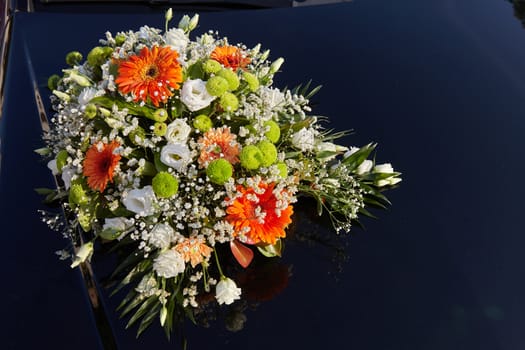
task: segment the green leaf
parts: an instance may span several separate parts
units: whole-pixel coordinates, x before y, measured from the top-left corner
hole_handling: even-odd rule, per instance
[[[57,191],[56,190],[47,188],[35,188],[34,190],[40,195],[44,195],[53,194]]]
[[[138,249],[133,252],[118,266],[117,267],[111,276],[112,279],[122,271],[132,265],[135,265],[140,262],[143,258],[143,254]]]
[[[91,99],[90,103],[110,109],[115,105],[120,109],[126,108],[131,114],[147,117],[146,118],[154,120],[153,115],[156,109],[146,106],[140,106],[134,103],[127,102],[122,100],[118,100],[107,96],[99,96]]]
[[[159,303],[158,298],[157,296],[151,296],[143,302],[141,306],[140,306],[132,317],[131,317],[126,326],[126,329],[133,325],[135,322],[148,312],[154,307],[156,303]]]
[[[157,299],[157,302],[144,316],[141,322],[137,331],[137,338],[150,326],[152,322],[159,314],[161,307],[161,303]]]
[[[117,306],[116,310],[120,310],[121,309],[135,297],[138,293],[133,289],[131,289],[126,296],[122,299],[121,303]],[[112,292],[111,297],[113,294]]]
[[[331,151],[322,151],[316,154],[316,156],[317,159],[329,158],[334,156],[338,154],[339,154],[339,152]]]
[[[346,165],[346,166],[350,172],[356,169],[363,161],[367,159],[371,152],[375,149],[376,145],[377,144],[370,143],[360,149],[348,157],[342,160],[342,164]]]
[[[278,239],[275,244],[270,244],[262,246],[257,246],[257,248],[261,253],[262,254],[267,257],[273,257],[277,256],[281,257],[282,250],[283,246],[281,239]]]

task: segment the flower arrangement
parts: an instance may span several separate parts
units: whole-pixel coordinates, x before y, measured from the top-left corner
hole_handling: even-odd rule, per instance
[[[130,254],[114,271],[122,279],[117,289],[126,287],[130,290],[121,305],[124,314],[134,312],[129,324],[140,321],[139,334],[156,318],[169,335],[175,316],[181,313],[190,316],[199,306],[200,295],[211,294],[218,304],[233,304],[244,292],[221,265],[219,250],[225,251],[246,269],[256,254],[268,257],[281,256],[288,225],[292,222],[293,207],[299,196],[314,197],[319,215],[327,213],[336,232],[349,231],[359,214],[370,215],[367,205],[383,207],[389,203],[381,191],[402,181],[390,164],[377,165],[370,158],[375,146],[347,147],[333,143],[346,132],[333,132],[322,127],[323,118],[310,115],[309,99],[319,88],[310,89],[310,84],[293,90],[272,88],[273,78],[285,60],[268,61],[269,51],[230,44],[227,39],[208,33],[191,40],[190,32],[197,27],[198,17],[184,16],[176,28],[167,29],[173,14],[167,11],[165,31],[144,26],[139,30],[109,34],[88,53],[85,61],[79,52],[70,52],[65,59],[70,67],[48,81],[54,113],[50,130],[44,136],[46,147],[37,151],[51,159],[47,165],[60,181],[57,189],[39,191],[63,206],[66,224],[60,230],[75,243],[73,249],[58,252],[64,260],[72,257],[72,267],[88,262],[98,242],[112,241],[130,250]]]

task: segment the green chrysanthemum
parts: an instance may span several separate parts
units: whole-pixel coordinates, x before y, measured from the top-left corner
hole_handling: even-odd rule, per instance
[[[206,170],[206,173],[210,180],[212,182],[219,185],[222,185],[228,181],[232,177],[233,171],[233,167],[230,162],[225,159],[221,158],[222,159],[217,159],[210,162]]]
[[[278,168],[278,169],[280,173],[279,175],[283,178],[286,178],[288,175],[288,169],[287,165],[283,162],[280,162],[274,165]]]
[[[221,67],[220,63],[214,60],[209,59],[203,63],[203,69],[206,73],[211,74],[216,73],[221,70],[222,67]]]
[[[82,61],[83,57],[81,53],[77,51],[72,51],[67,54],[65,59],[67,64],[71,66],[73,66],[80,63]]]
[[[133,144],[138,145],[142,143],[142,142],[146,137],[145,131],[142,127],[138,126],[135,129],[130,132],[128,136],[130,140]]]
[[[167,172],[159,172],[155,176],[152,181],[152,185],[154,193],[159,197],[163,198],[167,198],[171,197],[177,193],[179,184],[178,180],[174,176]]]
[[[57,89],[58,85],[59,82],[61,78],[59,75],[55,74],[52,74],[48,79],[47,84],[48,88],[52,91]]]
[[[213,124],[211,120],[207,115],[201,114],[200,113],[193,121],[193,127],[198,130],[202,132],[205,132],[209,130],[213,127]]]
[[[269,129],[268,130],[265,134],[265,135],[268,139],[270,142],[275,143],[279,140],[280,136],[280,129],[279,125],[275,122],[271,120],[266,122],[265,121],[264,126]]]
[[[262,141],[257,144],[257,146],[262,153],[262,157],[261,166],[267,167],[273,164],[277,159],[277,150],[274,144],[268,141]]]
[[[253,145],[246,145],[242,150],[239,157],[241,162],[241,166],[249,170],[254,170],[260,167],[263,160],[263,154],[257,146]]]
[[[225,78],[218,76],[213,76],[208,80],[206,84],[206,88],[209,94],[213,96],[221,96],[228,90],[229,86],[228,82]]]
[[[231,69],[223,68],[217,74],[218,76],[223,77],[227,81],[229,86],[228,90],[231,91],[235,91],[239,86],[240,82],[238,77],[236,73],[234,73]]]
[[[222,108],[227,111],[232,112],[238,109],[239,103],[237,97],[233,94],[229,92],[225,92],[220,98],[219,103]]]

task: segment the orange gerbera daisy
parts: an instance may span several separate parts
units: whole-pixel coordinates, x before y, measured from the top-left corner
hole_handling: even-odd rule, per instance
[[[108,181],[113,181],[114,171],[122,157],[118,154],[114,154],[114,150],[121,145],[117,141],[113,141],[109,144],[107,144],[100,142],[93,144],[87,152],[83,165],[83,173],[87,178],[87,182],[90,188],[102,192],[104,191],[107,185]]]
[[[231,164],[235,164],[239,162],[239,145],[236,140],[236,135],[231,133],[229,127],[224,126],[223,128],[211,129],[205,133],[198,141],[201,147],[201,152],[198,161],[201,167],[205,167],[212,161],[216,159],[223,158],[230,162]]]
[[[163,47],[153,46],[151,50],[147,47],[142,48],[139,55],[131,56],[128,60],[120,63],[118,70],[118,76],[115,81],[120,91],[125,94],[133,93],[135,102],[140,100],[146,102],[148,97],[157,108],[160,102],[166,102],[168,98],[173,95],[171,89],[178,89],[179,85],[182,81],[182,69],[177,60],[179,56],[177,52],[169,47]]]
[[[242,186],[238,186],[238,191],[242,193],[241,197],[235,199],[233,203],[226,209],[227,215],[226,220],[234,226],[236,236],[244,236],[250,241],[254,243],[262,242],[268,244],[275,244],[278,238],[284,238],[286,234],[285,229],[291,222],[291,216],[293,213],[293,209],[292,205],[288,205],[285,209],[280,210],[278,207],[280,201],[274,192],[274,184],[259,183],[259,188],[263,193],[256,193],[253,188],[245,188]],[[246,231],[248,227],[249,231]]]
[[[238,47],[232,46],[221,46],[215,48],[211,54],[210,58],[222,64],[223,66],[232,68],[235,72],[239,68],[244,69],[251,62],[250,58],[244,56],[242,52]]]
[[[208,246],[204,243],[204,239],[200,238],[186,238],[184,241],[176,245],[174,249],[181,254],[186,262],[190,262],[193,268],[199,264],[202,263],[205,258],[209,258],[213,250]]]

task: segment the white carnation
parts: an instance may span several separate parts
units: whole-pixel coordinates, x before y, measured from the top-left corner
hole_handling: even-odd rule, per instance
[[[305,151],[309,151],[313,149],[315,144],[315,135],[312,129],[303,128],[292,135],[292,144],[297,148],[304,152]]]
[[[184,84],[181,90],[181,95],[180,100],[186,105],[190,111],[196,111],[204,108],[210,105],[210,103],[216,98],[209,94],[206,88],[206,83],[200,79],[195,79],[193,80],[187,80]]]
[[[154,246],[161,249],[168,248],[174,237],[174,230],[169,224],[165,223],[156,224],[146,237],[149,243]]]
[[[161,277],[168,278],[174,277],[183,272],[185,268],[184,260],[181,254],[173,250],[170,250],[163,252],[155,259],[153,264],[153,268],[157,275]]]

